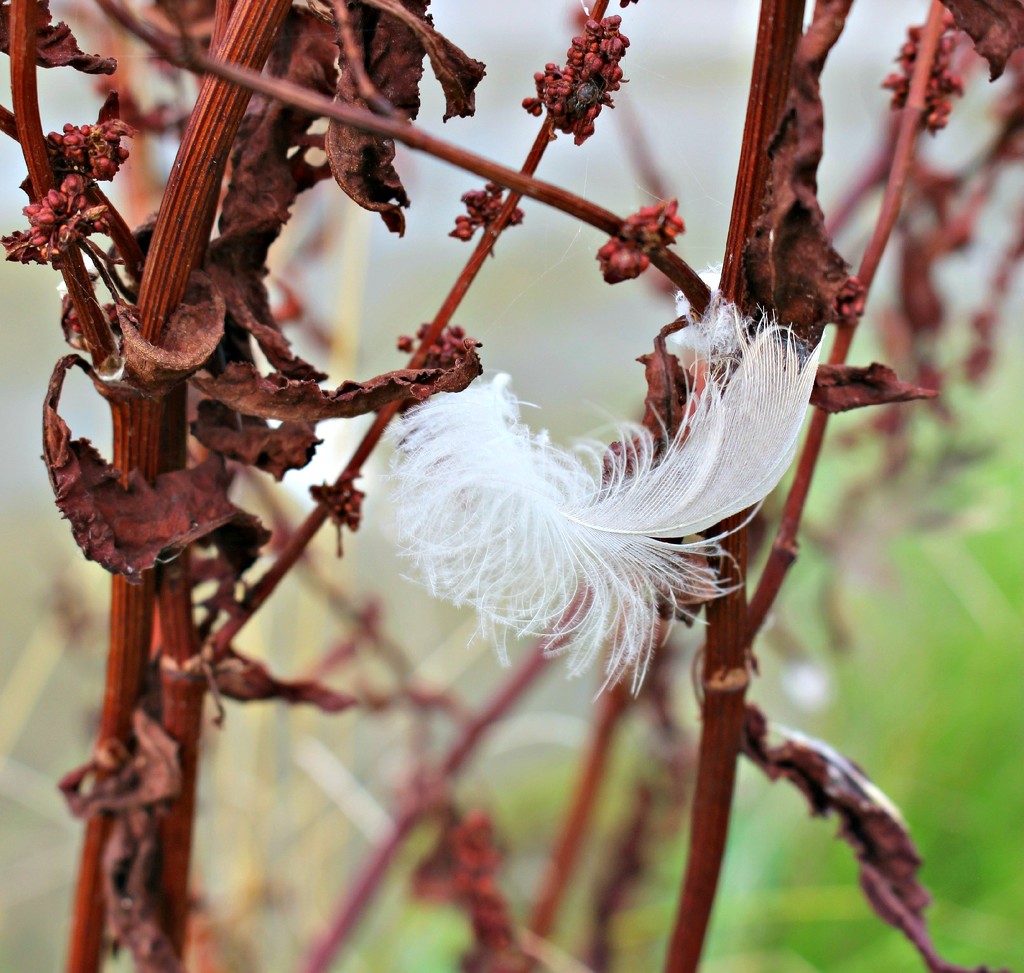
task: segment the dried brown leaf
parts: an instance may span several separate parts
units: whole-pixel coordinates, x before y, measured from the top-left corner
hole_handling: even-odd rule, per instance
[[[135,973],[186,973],[185,968],[175,953],[172,943],[162,928],[159,893],[160,854],[159,831],[159,813],[151,809],[122,812],[116,817],[103,852],[103,874],[107,921],[117,943],[132,954]]]
[[[1019,0],[941,0],[945,7],[952,13],[957,26],[971,37],[978,53],[989,62],[992,81],[1003,73],[1008,58],[1018,49],[1024,46],[1024,7]]]
[[[472,58],[436,30],[424,9],[420,12],[418,3],[405,5],[399,0],[364,0],[365,4],[379,9],[400,21],[415,34],[430,60],[432,71],[443,89],[446,100],[446,111],[443,117],[444,121],[456,116],[465,117],[475,113],[475,89],[486,73],[484,64]]]
[[[965,968],[948,963],[937,954],[931,942],[923,912],[930,901],[930,894],[916,879],[921,860],[898,810],[855,764],[825,744],[789,730],[775,747],[768,743],[768,721],[757,707],[747,704],[742,750],[771,780],[786,779],[804,794],[814,815],[827,816],[834,812],[840,819],[840,836],[852,847],[860,865],[860,881],[867,900],[879,917],[902,932],[918,951],[932,973],[991,973],[987,967]]]
[[[769,148],[771,171],[764,206],[744,254],[750,303],[774,309],[780,321],[793,324],[804,339],[817,343],[823,325],[832,318],[835,301],[848,276],[848,267],[832,246],[817,197],[817,169],[822,157],[823,115],[819,78],[828,54],[843,29],[852,0],[823,0],[815,5],[813,21],[799,41],[793,63],[791,87],[783,115]]]
[[[161,726],[140,707],[133,712],[134,749],[115,771],[101,775],[94,761],[65,775],[59,785],[73,814],[84,819],[101,813],[115,818],[103,854],[103,886],[108,922],[119,944],[131,950],[138,973],[180,973],[184,970],[161,926],[158,902],[159,858],[158,819],[180,790],[181,778],[177,744]],[[93,778],[91,790],[83,793],[83,784]]]
[[[312,459],[317,445],[323,441],[315,436],[313,424],[286,422],[275,428],[270,427],[264,419],[239,414],[221,403],[211,400],[203,400],[199,403],[197,420],[191,426],[192,434],[206,447],[226,457],[262,470],[281,480],[287,471],[304,467]]]
[[[158,722],[140,708],[133,713],[134,751],[115,772],[97,776],[97,763],[91,762],[66,774],[59,785],[71,811],[78,818],[88,818],[98,814],[110,814],[141,809],[175,797],[180,789],[181,779],[178,761],[178,746]],[[84,785],[90,778],[95,778],[90,790],[83,792]]]
[[[380,213],[388,230],[402,236],[406,222],[401,208],[409,206],[409,199],[393,163],[396,150],[394,140],[360,132],[333,120],[329,122],[325,142],[325,149],[333,177],[343,191],[364,209]],[[361,4],[350,11],[350,21],[355,37],[362,46],[362,71],[383,98],[409,119],[417,118],[420,105],[419,84],[422,76],[424,51],[413,31],[391,16]],[[368,104],[360,93],[355,71],[347,66],[347,57],[343,49],[336,93],[337,100],[364,109]],[[429,0],[409,0],[407,9],[424,16]]]
[[[209,246],[205,266],[227,304],[229,330],[237,357],[252,360],[239,332],[247,332],[258,344],[274,368],[290,378],[321,380],[325,375],[295,354],[271,312],[265,284],[267,252],[287,220],[296,196],[329,174],[327,167],[313,167],[305,157],[311,140],[307,132],[315,117],[269,98],[254,96],[241,125],[231,159],[231,178],[219,222],[220,236]],[[293,7],[268,59],[267,72],[328,97],[334,92],[338,52],[331,29],[308,13]]]
[[[362,45],[362,70],[347,68],[344,49],[336,96],[342,102],[362,108],[369,107],[359,89],[358,74],[364,75],[387,104],[408,119],[416,119],[420,108],[420,89],[424,53],[428,53],[433,70],[446,95],[446,118],[474,113],[474,89],[484,75],[484,66],[466,55],[434,29],[426,11],[430,0],[374,0],[350,10],[347,18],[357,43]],[[395,156],[395,141],[357,131],[333,120],[329,125],[324,147],[336,182],[357,203],[367,210],[379,212],[389,231],[402,235],[405,223],[402,208],[409,206],[408,196],[393,163]]]
[[[57,411],[67,369],[77,366],[93,376],[92,368],[74,354],[60,358],[51,378],[44,406],[44,456],[58,508],[71,524],[73,535],[86,557],[137,583],[142,571],[153,566],[159,558],[172,556],[190,543],[228,524],[252,524],[255,519],[229,502],[226,492],[229,481],[222,457],[212,455],[197,467],[162,474],[151,484],[133,470],[126,487],[121,484],[119,471],[108,465],[87,439],[72,440],[70,430]]]
[[[893,369],[878,363],[867,366],[834,365],[828,364],[819,365],[810,403],[829,413],[837,413],[868,406],[934,398],[939,394],[938,390],[924,388],[900,381]]]
[[[296,381],[279,374],[263,377],[253,366],[243,363],[233,363],[218,377],[197,376],[191,380],[206,395],[245,415],[295,422],[315,422],[331,418],[349,418],[375,411],[388,403],[405,399],[421,400],[438,391],[460,391],[481,373],[481,366],[475,350],[476,342],[467,340],[465,357],[449,369],[429,368],[393,371],[363,382],[347,381],[333,390],[323,390],[312,380]]]
[[[219,692],[223,695],[242,702],[276,699],[280,699],[292,704],[309,704],[329,713],[336,713],[355,706],[358,701],[353,696],[333,690],[314,680],[284,680],[273,676],[264,664],[231,650],[225,658],[216,664],[214,678]]]
[[[680,427],[685,416],[688,384],[685,373],[677,357],[668,351],[665,338],[679,329],[675,321],[661,329],[654,343],[655,351],[638,357],[637,361],[644,365],[648,391],[645,399],[642,423],[658,441],[665,437],[672,437]]]
[[[113,74],[117,66],[116,59],[88,54],[81,50],[69,26],[62,21],[53,24],[48,0],[36,0],[36,19],[37,29],[36,52],[36,65],[43,68],[70,67],[87,74]],[[9,53],[9,33],[8,28],[9,6],[4,4],[0,6],[0,52]]]
[[[209,276],[197,270],[191,275],[184,298],[165,323],[157,345],[151,344],[138,332],[134,310],[125,304],[118,305],[117,314],[123,337],[123,352],[127,368],[126,382],[148,396],[159,396],[201,367],[215,351],[224,333],[225,301]]]

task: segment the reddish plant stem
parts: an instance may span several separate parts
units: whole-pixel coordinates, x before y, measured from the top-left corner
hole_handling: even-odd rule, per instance
[[[169,61],[192,71],[209,73],[312,114],[339,121],[362,131],[390,138],[573,216],[612,236],[618,235],[624,221],[615,214],[557,186],[535,179],[429,135],[406,121],[384,117],[331,100],[286,80],[266,78],[251,70],[211,58],[191,48],[185,48],[177,40],[134,17],[119,0],[96,0],[106,12]],[[702,312],[710,297],[708,289],[693,269],[676,254],[666,248],[657,248],[648,253],[652,263],[682,290],[695,309]]]
[[[177,742],[181,785],[180,792],[160,823],[161,857],[160,889],[164,928],[177,955],[181,956],[184,948],[189,910],[189,876],[195,808],[201,723],[206,680],[187,669],[187,663],[198,655],[200,646],[193,618],[190,550],[186,549],[173,561],[160,569],[158,584],[158,613],[161,655],[162,722],[169,735]],[[187,386],[183,384],[171,391],[164,403],[162,471],[185,468],[187,461],[186,420]]]
[[[205,679],[177,666],[164,665],[161,672],[164,727],[179,744],[178,756],[181,778],[181,789],[166,817],[161,820],[161,872],[160,883],[163,926],[177,955],[181,956],[184,947],[189,909],[189,876],[195,808],[202,712],[206,686]],[[176,561],[161,570],[159,594],[159,621],[161,645],[169,661],[186,653],[192,658],[198,654],[199,646],[191,611],[192,584],[187,552],[183,552]]]
[[[347,891],[326,931],[313,946],[299,967],[300,973],[327,973],[339,951],[354,930],[397,854],[415,827],[435,806],[438,793],[435,787],[427,786],[419,799],[412,801],[394,820],[391,832],[374,850]],[[440,786],[447,786],[461,770],[491,727],[511,709],[534,683],[549,662],[543,644],[539,643],[520,667],[496,692],[489,702],[464,726],[460,735],[436,770],[423,775],[429,784],[435,782]]]
[[[108,213],[108,221],[110,225],[110,235],[132,281],[137,285],[142,276],[144,257],[142,251],[129,226],[121,214],[113,205],[98,185],[94,184],[87,189],[91,203],[106,205]]]
[[[153,585],[150,577],[133,586],[120,576],[112,579],[109,648],[105,688],[96,753],[107,758],[100,766],[110,767],[129,741],[132,709],[142,687],[148,654]],[[55,182],[42,132],[35,74],[36,4],[25,0],[13,0],[9,20],[12,90],[17,136],[28,167],[34,199],[54,188]],[[92,818],[86,826],[74,899],[68,969],[74,973],[92,973],[98,969],[103,942],[105,911],[100,884],[102,853],[111,822],[103,818]],[[62,274],[82,326],[87,348],[100,369],[108,368],[118,353],[112,332],[93,292],[81,253],[75,248],[62,255]],[[124,441],[126,406],[111,404],[115,444]]]
[[[158,345],[163,322],[182,297],[191,270],[200,257],[208,237],[225,158],[250,95],[247,91],[207,78],[192,115],[160,211],[139,298],[143,335]],[[139,696],[151,639],[154,589],[154,572],[146,572],[142,585],[131,587],[119,576],[112,580],[111,641],[100,745],[123,728],[119,739],[126,739],[132,711]],[[165,891],[164,906],[173,944],[181,950],[187,906],[187,882],[194,803],[195,763],[202,690],[173,683],[165,706],[169,730],[179,742],[184,775],[183,791],[162,827],[165,841],[162,881]],[[183,466],[186,429],[182,399],[169,426],[170,435],[161,437],[162,404],[147,402],[113,406],[114,464],[125,475],[136,468],[149,480],[162,471]],[[99,969],[104,919],[101,893],[102,855],[108,824],[96,818],[89,822],[79,873],[68,964],[71,973],[94,973]],[[225,57],[237,56],[254,68],[263,63],[289,4],[283,0],[239,2],[225,48]],[[163,595],[164,653],[179,662],[196,653],[191,618],[190,587],[185,570]]]
[[[574,793],[549,859],[528,927],[537,937],[548,938],[555,926],[559,910],[588,834],[593,811],[597,805],[599,790],[607,772],[616,729],[631,700],[629,692],[624,684],[616,684],[602,695],[595,725]]]
[[[209,76],[202,85],[165,190],[150,247],[150,258],[140,291],[140,330],[151,342],[157,342],[164,321],[183,298],[191,271],[201,261],[210,233],[227,158],[250,97],[250,92]],[[162,652],[169,664],[162,675],[164,727],[178,743],[182,788],[161,824],[162,853],[160,886],[165,930],[179,956],[184,946],[188,914],[188,892],[204,683],[184,676],[189,660],[196,658],[200,647],[192,616],[192,588],[188,550],[161,572],[159,596]],[[237,0],[220,39],[219,56],[255,69],[262,67],[290,6],[287,0]],[[164,413],[147,415],[141,431],[144,451],[139,458],[146,476],[185,467],[187,460],[186,386],[182,385],[166,397]]]
[[[12,102],[14,111],[13,121],[29,174],[33,201],[37,201],[56,185],[44,139],[39,111],[36,77],[36,4],[27,0],[12,0],[9,17]],[[95,299],[82,255],[76,248],[69,248],[61,257],[61,271],[68,289],[68,293],[80,320],[86,346],[94,362],[101,371],[108,369],[118,353],[114,337],[100,305]]]
[[[720,570],[732,591],[707,605],[708,630],[702,664],[703,718],[691,822],[688,860],[665,966],[666,973],[692,973],[697,969],[711,915],[728,833],[748,674],[745,574],[747,549],[746,514],[741,512],[716,527],[714,533],[725,533]],[[787,97],[791,67],[802,24],[804,0],[762,0],[740,160],[722,274],[722,291],[729,300],[744,306],[743,252],[761,208],[770,170],[768,148]]]
[[[0,130],[5,134],[14,140],[20,143],[16,119],[13,113],[0,104]]]
[[[944,28],[944,6],[937,0],[933,0],[919,46],[906,105],[900,112],[898,129],[891,167],[879,213],[872,235],[863,255],[857,275],[867,294],[869,290],[898,217],[907,178],[912,165],[917,140],[923,125],[926,91],[938,43]],[[748,637],[752,638],[761,627],[797,554],[797,536],[813,477],[821,452],[829,415],[821,410],[814,410],[808,431],[771,551],[750,604],[748,619]],[[852,326],[839,330],[829,356],[830,364],[842,364],[847,358],[856,329]]]

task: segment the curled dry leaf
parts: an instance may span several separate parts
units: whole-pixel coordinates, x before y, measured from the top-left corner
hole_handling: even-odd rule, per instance
[[[989,62],[992,81],[1003,73],[1007,61],[1014,51],[1024,46],[1024,7],[1019,0],[940,0],[952,14],[957,26],[971,37],[978,53]]]
[[[451,368],[407,369],[386,373],[364,382],[347,381],[333,390],[323,390],[312,380],[296,381],[279,374],[263,377],[251,364],[233,363],[219,377],[198,376],[191,381],[206,395],[245,415],[294,422],[313,422],[333,418],[349,418],[375,411],[389,403],[405,399],[422,400],[439,391],[462,391],[482,372],[475,341],[466,340],[466,355]]]
[[[201,367],[214,352],[224,333],[225,301],[209,276],[197,270],[191,275],[184,299],[169,317],[156,345],[150,344],[138,330],[133,309],[123,303],[116,308],[123,339],[123,351],[127,372],[126,381],[147,396],[159,396]]]
[[[110,571],[124,575],[131,581],[138,582],[142,571],[153,566],[159,558],[172,556],[194,541],[228,524],[252,525],[256,519],[233,505],[227,498],[228,477],[222,457],[212,456],[194,468],[162,474],[151,484],[134,470],[127,478],[127,486],[121,485],[120,472],[108,464],[87,439],[72,440],[70,430],[57,411],[67,369],[77,366],[93,376],[92,368],[74,354],[60,358],[52,374],[44,406],[44,456],[57,505],[70,524],[76,541],[87,558],[96,561]]]
[[[827,816],[834,811],[840,819],[840,835],[853,849],[860,864],[860,882],[867,900],[879,917],[902,932],[918,951],[932,973],[990,973],[987,967],[964,968],[946,962],[935,952],[923,913],[931,898],[916,878],[922,862],[898,810],[856,765],[824,743],[787,730],[778,746],[768,744],[768,720],[757,707],[747,704],[742,750],[772,781],[782,778],[795,785],[806,797],[814,815]]]
[[[351,10],[348,17],[357,40],[362,41],[362,71],[381,95],[408,119],[416,119],[420,108],[420,90],[424,53],[429,54],[434,71],[446,95],[446,118],[474,112],[473,90],[484,75],[484,66],[466,55],[435,31],[426,12],[430,0],[377,0]],[[402,235],[405,223],[402,209],[410,203],[401,179],[394,167],[395,141],[357,131],[336,121],[329,122],[325,146],[332,173],[339,186],[362,208],[380,213],[389,231]],[[336,96],[340,101],[366,109],[366,101],[359,93],[355,70],[346,69],[346,56],[343,49]]]
[[[675,321],[661,329],[654,342],[654,352],[638,357],[637,361],[644,366],[647,386],[642,424],[655,438],[674,436],[685,419],[688,383],[686,375],[677,357],[666,349],[666,336],[678,330]]]
[[[848,267],[832,246],[817,197],[817,171],[823,148],[823,113],[819,80],[827,55],[841,33],[852,0],[825,0],[816,4],[813,21],[799,41],[793,63],[792,84],[780,123],[769,148],[771,170],[767,195],[752,238],[744,253],[750,303],[774,309],[780,321],[792,324],[800,336],[816,344],[824,324],[831,319],[834,303],[848,277]]]
[[[168,802],[176,797],[182,785],[177,743],[140,707],[133,712],[134,751],[115,773],[97,777],[89,793],[81,792],[85,780],[95,774],[96,766],[93,762],[66,775],[59,785],[74,815],[85,818],[99,814],[114,815],[114,822],[103,853],[103,881],[108,921],[119,944],[130,949],[139,973],[182,973],[183,969],[160,925],[156,891],[159,872],[158,820]]]
[[[336,713],[355,706],[358,701],[351,695],[335,691],[315,680],[284,680],[273,676],[264,664],[229,649],[227,656],[217,664],[214,670],[214,679],[221,694],[241,702],[275,699],[280,699],[292,704],[309,704],[329,713]]]
[[[198,418],[191,426],[191,432],[204,446],[228,458],[260,469],[280,480],[288,470],[303,468],[313,458],[316,447],[323,441],[316,437],[313,424],[286,422],[275,428],[270,427],[264,419],[239,414],[221,403],[211,400],[202,400],[198,406]]]
[[[475,89],[486,73],[484,64],[472,58],[436,30],[424,10],[429,2],[423,5],[423,11],[418,11],[419,3],[402,4],[401,0],[364,0],[365,4],[390,15],[398,20],[416,36],[430,61],[432,71],[443,89],[446,101],[445,122],[453,117],[464,117],[473,115],[475,111]]]
[[[239,131],[231,158],[231,177],[219,222],[220,236],[210,244],[204,265],[227,304],[227,328],[232,340],[229,356],[251,360],[246,333],[256,341],[274,368],[290,378],[321,380],[325,375],[295,354],[272,314],[264,281],[268,250],[279,234],[299,193],[310,188],[330,172],[311,165],[305,155],[313,140],[308,132],[314,116],[261,96],[254,96]],[[331,30],[307,12],[292,8],[268,60],[267,72],[274,77],[281,77],[328,97],[334,90],[338,51]]]
[[[135,973],[187,973],[161,924],[159,886],[161,851],[159,837],[160,813],[152,808],[121,813],[115,820],[103,852],[103,885],[107,921],[117,943],[132,954]]]
[[[91,762],[66,774],[58,784],[71,812],[78,818],[87,818],[100,814],[111,814],[142,809],[175,797],[180,789],[181,779],[178,761],[178,746],[158,722],[140,708],[136,708],[132,720],[135,750],[115,772],[97,777],[97,763]],[[90,790],[83,792],[84,784],[91,778],[95,778]]]
[[[69,26],[62,21],[53,24],[48,0],[36,0],[36,21],[37,29],[36,52],[36,63],[38,67],[49,68],[68,66],[87,74],[113,74],[117,66],[116,59],[86,53],[81,50]],[[9,53],[9,33],[8,28],[9,6],[4,4],[0,6],[0,52]]]
[[[858,366],[825,364],[819,365],[810,401],[814,405],[829,413],[837,413],[868,406],[934,398],[939,394],[938,390],[924,388],[900,381],[893,369],[879,363],[873,363],[868,366]]]

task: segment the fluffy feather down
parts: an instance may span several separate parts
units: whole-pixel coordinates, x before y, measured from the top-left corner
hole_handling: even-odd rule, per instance
[[[459,394],[439,394],[409,412],[400,425],[394,468],[397,535],[432,594],[477,609],[481,635],[495,640],[504,662],[506,633],[547,637],[551,650],[567,650],[573,675],[587,668],[608,638],[613,638],[605,669],[612,680],[631,668],[638,687],[655,645],[659,597],[683,613],[687,604],[721,595],[725,590],[706,559],[720,554],[719,538],[692,538],[725,518],[760,501],[776,485],[791,461],[814,378],[818,349],[807,354],[788,330],[764,321],[751,338],[735,308],[718,300],[698,326],[714,346],[707,361],[707,378],[690,418],[665,450],[641,427],[623,428],[621,447],[613,452],[601,443],[584,443],[569,451],[524,426],[507,375],[477,383]],[[731,340],[720,340],[727,320]]]

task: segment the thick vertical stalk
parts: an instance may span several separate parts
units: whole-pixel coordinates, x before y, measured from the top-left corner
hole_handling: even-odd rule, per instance
[[[226,158],[251,93],[215,78],[206,78],[197,100],[159,213],[139,296],[141,328],[147,339],[158,345],[163,322],[182,298],[192,268],[200,260],[208,238]],[[177,950],[181,949],[184,936],[201,693],[190,685],[174,683],[164,704],[169,730],[180,743],[184,787],[164,826],[164,908],[168,931]],[[148,571],[141,585],[129,586],[120,577],[113,580],[111,607],[111,646],[100,743],[120,729],[124,737],[138,696],[151,638],[155,578]],[[126,474],[136,468],[147,478],[184,465],[186,428],[183,391],[164,424],[161,403],[145,402],[114,408],[114,465]],[[78,882],[68,964],[71,973],[94,973],[99,969],[104,920],[101,890],[101,858],[108,824],[96,818],[88,824]],[[239,0],[225,34],[224,56],[254,70],[261,67],[286,13],[288,0]],[[179,568],[166,572],[161,611],[164,653],[177,662],[188,658],[196,652],[185,554]]]
[[[139,296],[141,332],[151,341],[157,343],[163,323],[182,298],[192,269],[201,261],[212,227],[220,187],[230,150],[252,93],[211,76],[204,79],[160,207]],[[164,726],[178,743],[182,788],[161,826],[162,851],[160,884],[165,928],[178,955],[183,951],[188,917],[188,888],[195,806],[196,781],[204,686],[183,673],[188,661],[198,655],[199,645],[193,622],[189,555],[187,551],[161,571],[159,594],[161,649],[168,664],[162,676]],[[240,0],[233,7],[216,54],[224,60],[258,70],[266,60],[289,7],[287,0]],[[148,476],[186,466],[186,390],[183,385],[166,397],[164,413],[147,416],[141,430],[140,466]]]
[[[152,577],[132,586],[122,577],[112,578],[108,664],[96,751],[101,767],[114,759],[129,739],[132,709],[141,689],[148,656],[153,588]],[[25,0],[13,0],[9,21],[12,91],[18,135],[27,164],[35,199],[47,193],[55,184],[42,133],[35,76],[36,4]],[[86,826],[74,899],[68,969],[76,973],[91,973],[97,969],[102,948],[105,913],[100,881],[102,852],[109,829],[108,819],[92,818]],[[81,254],[73,249],[62,255],[62,273],[81,323],[88,351],[102,370],[119,354],[110,328],[92,291]],[[126,406],[111,405],[115,447],[115,464],[126,474],[128,467],[117,460],[130,439]]]
[[[702,660],[703,720],[691,824],[688,862],[666,962],[666,973],[692,973],[697,969],[711,914],[727,838],[744,709],[744,698],[748,683],[745,573],[747,542],[743,513],[719,525],[715,532],[732,531],[723,543],[722,575],[734,586],[730,593],[707,606],[708,632]],[[726,298],[744,305],[743,252],[763,203],[770,166],[767,150],[787,97],[790,71],[802,24],[804,0],[762,0],[745,126],[721,283]]]

